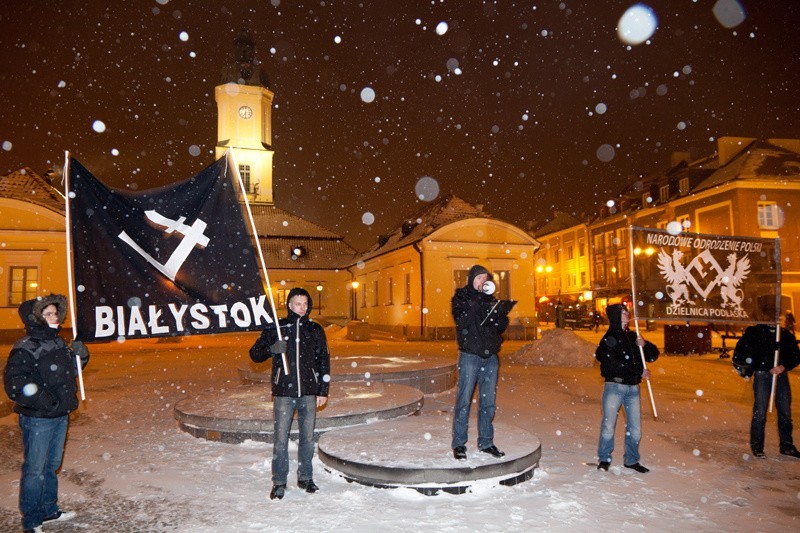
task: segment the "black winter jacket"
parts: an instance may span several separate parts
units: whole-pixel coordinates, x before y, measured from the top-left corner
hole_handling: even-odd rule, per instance
[[[621,309],[615,305],[607,308],[610,327],[601,340],[594,355],[601,365],[601,374],[605,381],[629,385],[638,385],[641,381],[644,368],[640,351],[636,342],[637,336],[635,332],[624,330],[621,324]],[[643,348],[645,360],[653,363],[659,357],[659,349],[652,343],[646,340]]]
[[[484,321],[497,300],[492,296],[476,290],[472,285],[472,280],[469,280],[467,285],[456,290],[451,302],[452,314],[455,322],[458,346],[460,351],[486,358],[497,354],[500,350],[503,340],[501,336],[507,327],[510,319],[506,316],[499,316],[494,312],[490,318]]]
[[[321,325],[309,319],[310,305],[308,311],[302,318],[290,309],[287,317],[279,320],[282,338],[287,342],[287,361],[290,374],[287,376],[283,369],[281,354],[273,355],[269,348],[279,339],[273,323],[268,326],[250,350],[250,357],[255,362],[263,362],[272,357],[272,395],[296,397],[307,395],[328,396],[330,376],[330,361],[325,332]]]
[[[756,371],[769,371],[775,366],[774,361],[776,325],[759,324],[747,328],[735,347],[732,362],[745,377],[751,375]],[[785,328],[781,328],[778,364],[783,366],[787,372],[797,367],[800,362],[800,353],[795,336]]]
[[[26,416],[40,418],[54,418],[63,416],[75,410],[78,406],[76,377],[77,371],[75,354],[58,334],[60,328],[54,329],[42,323],[35,317],[34,305],[41,311],[43,300],[30,300],[20,305],[19,314],[25,325],[27,335],[15,343],[10,353],[4,372],[4,383],[6,394],[15,403],[14,410],[18,413]]]

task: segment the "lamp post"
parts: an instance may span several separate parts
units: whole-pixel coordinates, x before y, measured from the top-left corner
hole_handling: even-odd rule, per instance
[[[357,320],[357,290],[359,286],[359,282],[357,280],[353,280],[347,284],[351,289],[351,320]]]
[[[316,289],[318,292],[319,297],[318,300],[319,300],[318,315],[321,315],[321,311],[323,304],[322,298],[323,298],[323,287],[322,283],[318,283],[320,284],[316,285]]]

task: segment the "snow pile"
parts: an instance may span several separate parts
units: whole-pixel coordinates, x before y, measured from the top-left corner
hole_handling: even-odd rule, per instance
[[[541,339],[524,346],[508,357],[510,361],[527,365],[539,365],[573,367],[592,367],[596,361],[594,357],[596,345],[580,337],[572,331],[560,329],[543,330]]]

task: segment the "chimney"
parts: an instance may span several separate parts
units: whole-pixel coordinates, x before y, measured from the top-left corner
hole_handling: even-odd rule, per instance
[[[670,164],[672,168],[678,165],[682,162],[689,162],[691,157],[690,152],[686,151],[677,151],[672,153]]]
[[[755,140],[754,138],[736,137],[720,137],[718,140],[718,153],[720,166],[726,165],[748,145]]]

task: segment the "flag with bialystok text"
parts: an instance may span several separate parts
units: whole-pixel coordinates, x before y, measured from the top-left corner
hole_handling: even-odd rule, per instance
[[[780,248],[778,239],[703,234],[683,232],[675,233],[659,229],[631,227],[632,276],[635,312],[638,319],[662,321],[692,321],[734,323],[775,323],[779,320],[780,288]]]
[[[223,157],[192,178],[156,189],[133,191],[113,189],[103,184],[74,158],[69,159],[68,212],[71,219],[71,240],[74,265],[74,292],[76,299],[77,338],[86,341],[116,340],[257,330],[272,322],[270,308],[259,271],[252,236],[245,223],[237,193],[238,187],[227,159]]]

